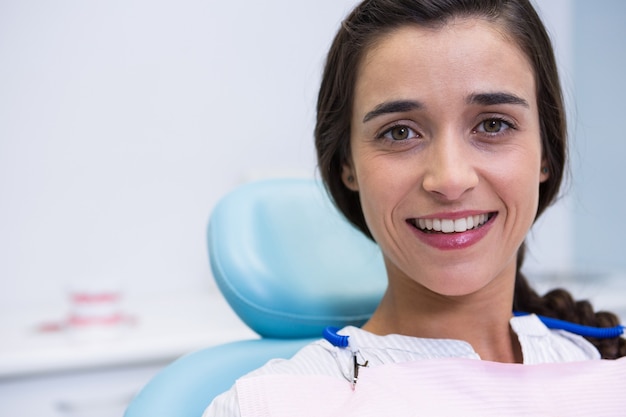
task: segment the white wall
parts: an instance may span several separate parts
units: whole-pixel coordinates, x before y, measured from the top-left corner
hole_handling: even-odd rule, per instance
[[[626,223],[624,215],[626,204],[626,192],[624,188],[624,161],[626,157],[626,131],[623,126],[626,109],[626,79],[624,75],[626,71],[626,2],[619,0],[604,0],[597,2],[574,0],[574,23],[577,29],[574,36],[575,54],[576,118],[573,127],[575,140],[574,155],[576,173],[574,217],[575,246],[574,251],[577,268],[591,271],[626,271],[626,253],[624,241],[626,234]]]
[[[238,2],[188,0],[182,1],[123,0],[103,1],[61,0],[53,2],[37,0],[0,2],[0,305],[63,296],[64,287],[70,282],[103,279],[120,279],[129,291],[207,288],[211,281],[203,235],[210,209],[219,197],[245,179],[258,175],[281,174],[314,175],[315,165],[312,138],[315,98],[322,60],[336,28],[354,0]]]
[[[120,279],[129,291],[211,288],[204,233],[210,209],[220,196],[244,180],[257,175],[280,174],[314,175],[315,165],[312,138],[315,99],[323,57],[339,23],[356,0],[318,0],[313,2],[278,0],[261,2],[112,0],[107,2],[72,0],[6,0],[0,3],[0,305],[19,304],[61,296],[69,282],[102,279]],[[563,269],[571,264],[572,249],[570,210],[563,204],[552,211],[532,236],[529,268]],[[571,0],[537,0],[557,43],[557,52],[567,73],[571,62]]]

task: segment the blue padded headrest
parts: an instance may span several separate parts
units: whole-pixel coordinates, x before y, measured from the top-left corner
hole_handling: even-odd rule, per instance
[[[216,205],[210,219],[208,230],[208,246],[212,272],[219,287],[229,304],[244,322],[263,337],[286,338],[320,337],[325,326],[361,325],[370,317],[379,302],[386,287],[386,276],[381,253],[377,245],[368,239],[345,220],[330,202],[323,187],[317,181],[304,179],[276,179],[254,182],[241,186],[226,196]]]

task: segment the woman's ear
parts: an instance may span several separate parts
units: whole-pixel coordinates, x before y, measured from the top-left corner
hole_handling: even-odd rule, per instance
[[[550,171],[545,160],[543,160],[541,165],[540,180],[541,183],[545,182],[550,176]]]
[[[345,163],[342,168],[342,180],[345,186],[349,189],[355,192],[359,190],[358,181],[355,174],[351,164],[349,163]]]

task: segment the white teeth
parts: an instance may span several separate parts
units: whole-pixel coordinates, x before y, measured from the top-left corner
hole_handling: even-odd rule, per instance
[[[465,219],[458,219],[454,221],[454,231],[457,232],[463,232],[467,230],[468,230],[467,224],[467,220]]]
[[[454,232],[454,220],[444,219],[439,223],[441,224],[440,231],[444,233],[449,233]],[[432,222],[435,223],[435,221]]]
[[[463,232],[480,226],[486,222],[489,218],[487,214],[482,214],[454,220],[450,219],[418,219],[415,221],[415,225],[422,230],[431,230],[444,233]]]

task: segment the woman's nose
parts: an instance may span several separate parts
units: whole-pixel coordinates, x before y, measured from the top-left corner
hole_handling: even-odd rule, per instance
[[[466,192],[474,188],[478,184],[479,178],[472,155],[471,149],[467,149],[468,145],[461,137],[449,135],[432,141],[426,164],[426,171],[423,180],[423,188],[427,191],[435,194],[451,201],[456,200],[463,196]]]

